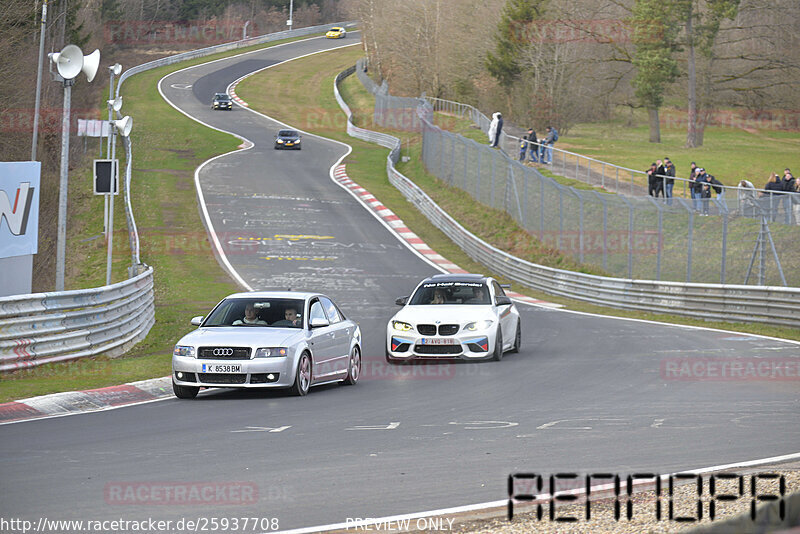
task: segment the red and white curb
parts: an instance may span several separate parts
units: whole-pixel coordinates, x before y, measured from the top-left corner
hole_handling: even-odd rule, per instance
[[[0,404],[0,425],[20,421],[108,410],[133,404],[138,404],[173,397],[171,377],[164,377],[85,391],[72,391],[36,397]]]
[[[347,174],[345,164],[340,164],[333,170],[334,179],[341,185],[350,190],[361,199],[363,203],[379,216],[396,235],[427,259],[438,266],[446,272],[456,274],[468,272],[437,253],[426,244],[423,240],[410,230],[402,220],[368,191],[350,179]],[[555,308],[563,307],[562,305],[532,298],[509,290],[506,295],[519,301],[534,305]]]
[[[249,107],[249,104],[243,100],[236,94],[235,89],[235,85],[237,84],[235,84],[230,87],[229,92],[229,96],[240,105],[244,107]]]

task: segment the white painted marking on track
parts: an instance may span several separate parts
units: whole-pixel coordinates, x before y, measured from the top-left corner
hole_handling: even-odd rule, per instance
[[[230,432],[232,433],[255,432],[263,432],[278,433],[291,428],[291,425],[274,428],[269,427],[248,426],[241,430],[234,430]]]
[[[467,422],[449,422],[448,425],[462,425],[467,430],[478,430],[491,429],[508,428],[518,426],[519,422],[499,421],[469,421]],[[468,425],[474,425],[472,426],[466,426]]]
[[[401,422],[391,422],[387,425],[372,425],[358,426],[347,428],[345,430],[392,430],[398,428]]]

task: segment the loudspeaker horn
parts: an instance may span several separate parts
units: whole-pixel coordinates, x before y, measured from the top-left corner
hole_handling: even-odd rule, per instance
[[[109,100],[107,101],[111,106],[114,111],[119,111],[123,105],[122,96],[119,96],[113,100]]]
[[[80,73],[83,66],[84,57],[79,47],[75,45],[68,45],[63,48],[61,52],[50,54],[51,59],[56,65],[59,75],[66,80],[70,80],[75,78]]]
[[[83,64],[81,70],[86,74],[88,82],[92,82],[97,72],[99,67],[100,57],[100,53],[99,49],[97,49],[90,54],[83,57]]]
[[[118,132],[121,136],[126,137],[130,134],[132,127],[132,119],[130,116],[126,116],[121,119],[111,121],[114,125]]]
[[[119,75],[122,71],[122,67],[119,63],[115,63],[113,66],[109,67],[112,72],[115,76],[119,76]]]

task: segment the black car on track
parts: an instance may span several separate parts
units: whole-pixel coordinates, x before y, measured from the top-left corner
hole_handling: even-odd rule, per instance
[[[232,110],[232,101],[229,95],[225,93],[215,93],[214,97],[212,101],[211,110]]]
[[[301,150],[301,137],[298,131],[285,129],[279,131],[276,136],[274,149],[292,149]]]

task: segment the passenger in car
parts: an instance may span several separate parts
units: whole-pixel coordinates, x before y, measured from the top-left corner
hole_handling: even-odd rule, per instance
[[[268,323],[258,317],[254,307],[253,303],[248,303],[245,308],[244,318],[234,321],[233,326],[250,325],[261,325],[266,326]]]
[[[471,304],[488,304],[488,300],[486,297],[485,291],[483,287],[472,287],[472,297],[466,300],[466,303]]]
[[[296,309],[292,307],[287,307],[284,312],[285,316],[285,319],[274,322],[272,326],[301,326],[301,320],[299,317]]]

